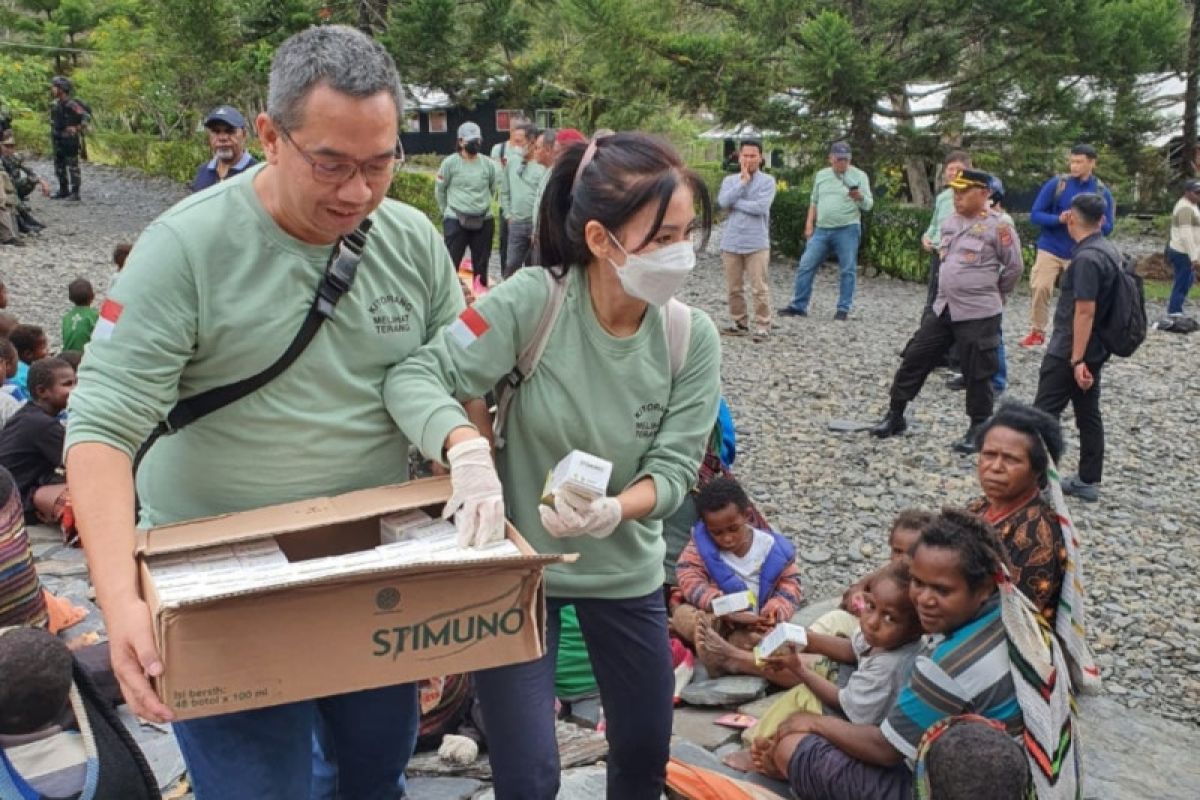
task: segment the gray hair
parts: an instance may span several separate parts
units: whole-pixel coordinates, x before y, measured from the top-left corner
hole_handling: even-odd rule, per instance
[[[324,83],[336,91],[358,98],[366,98],[386,91],[395,103],[397,120],[403,111],[403,94],[398,73],[392,58],[380,43],[355,28],[342,25],[312,26],[290,37],[278,48],[270,70],[267,111],[272,120],[288,130],[299,129],[303,123],[303,105],[310,92],[318,85]]]

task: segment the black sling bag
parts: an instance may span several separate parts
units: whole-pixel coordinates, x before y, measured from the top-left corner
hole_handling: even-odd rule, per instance
[[[335,307],[342,296],[348,292],[353,284],[372,222],[365,218],[353,232],[340,238],[332,250],[325,271],[310,308],[298,332],[284,353],[273,363],[260,373],[233,383],[213,388],[179,401],[156,427],[137,452],[132,466],[135,475],[144,455],[161,436],[172,434],[200,419],[258,390],[279,376],[297,359],[310,343],[323,323],[333,316]]]

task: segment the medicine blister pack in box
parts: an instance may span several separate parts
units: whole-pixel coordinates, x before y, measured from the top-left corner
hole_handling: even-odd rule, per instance
[[[754,604],[751,592],[747,590],[718,596],[712,600],[712,612],[718,616],[723,616],[741,611],[752,609]]]
[[[542,492],[542,503],[553,506],[555,493],[569,493],[584,501],[591,501],[607,495],[609,481],[612,471],[612,462],[579,450],[573,450],[555,466],[548,476]]]
[[[777,625],[770,632],[766,634],[755,648],[754,654],[757,660],[764,659],[774,654],[788,643],[795,644],[798,650],[804,648],[807,644],[807,632],[803,626],[785,622]]]

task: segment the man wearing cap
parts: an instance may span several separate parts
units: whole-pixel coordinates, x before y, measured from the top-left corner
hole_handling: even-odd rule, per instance
[[[1020,342],[1021,347],[1033,347],[1045,344],[1050,316],[1050,305],[1055,286],[1070,260],[1075,244],[1067,230],[1066,222],[1073,198],[1080,193],[1098,193],[1105,199],[1106,210],[1101,231],[1104,236],[1110,235],[1114,223],[1115,207],[1111,192],[1094,173],[1097,157],[1096,149],[1086,144],[1078,144],[1071,148],[1068,162],[1069,174],[1052,176],[1041,188],[1031,209],[1030,221],[1042,229],[1036,243],[1037,251],[1030,277],[1031,303],[1031,331]]]
[[[71,97],[73,86],[67,78],[57,75],[51,82],[51,93],[54,101],[50,110],[50,120],[52,144],[56,174],[59,184],[59,191],[52,195],[52,199],[80,200],[81,173],[79,159],[82,147],[82,130],[89,114],[85,105]]]
[[[942,226],[940,242],[941,266],[937,296],[932,308],[906,346],[891,388],[889,412],[870,432],[876,437],[887,438],[906,431],[905,408],[917,396],[930,372],[936,367],[953,343],[958,347],[966,388],[966,409],[970,424],[965,436],[953,445],[956,451],[968,454],[975,451],[975,432],[992,413],[993,397],[992,377],[997,373],[1001,317],[1004,300],[1020,279],[1023,269],[1020,241],[1016,232],[999,214],[990,211],[991,175],[977,170],[964,170],[949,185],[954,191],[954,212]]]
[[[1200,269],[1200,180],[1191,179],[1185,182],[1183,193],[1173,209],[1170,226],[1170,236],[1165,256],[1175,272],[1174,283],[1168,302],[1168,315],[1182,315],[1185,300],[1194,280],[1195,272]]]
[[[482,132],[476,123],[468,121],[461,124],[457,131],[457,152],[443,160],[436,175],[435,198],[443,217],[444,240],[452,261],[456,268],[469,247],[474,275],[478,283],[485,287],[488,283],[488,263],[490,259],[494,224],[491,208],[492,200],[500,186],[500,169],[496,162],[481,154]]]
[[[846,142],[836,142],[830,147],[829,166],[818,171],[814,179],[805,230],[807,243],[797,269],[793,298],[789,305],[779,310],[781,316],[806,316],[816,270],[826,259],[831,251],[837,254],[840,276],[838,302],[834,320],[846,320],[853,302],[856,282],[857,256],[861,233],[861,213],[872,209],[873,199],[868,176],[861,170],[851,165],[851,149]]]
[[[207,130],[209,145],[214,158],[200,166],[191,186],[193,192],[202,190],[243,172],[258,162],[245,148],[247,133],[246,121],[240,112],[231,106],[220,106],[212,111],[204,121],[204,126]]]

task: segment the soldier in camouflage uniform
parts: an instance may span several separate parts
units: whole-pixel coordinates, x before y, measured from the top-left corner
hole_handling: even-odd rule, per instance
[[[71,97],[72,83],[64,77],[56,76],[51,80],[51,92],[54,99],[50,112],[51,134],[56,174],[59,182],[59,190],[52,198],[79,201],[81,178],[79,160],[82,143],[82,128],[88,116],[86,105]]]
[[[44,196],[49,196],[49,184],[24,164],[24,160],[16,152],[16,144],[14,132],[10,129],[0,135],[0,166],[12,181],[17,197],[16,211],[17,225],[21,233],[36,233],[45,227],[32,216],[27,200],[34,190],[40,187]]]

